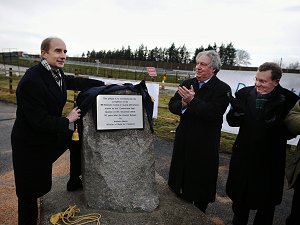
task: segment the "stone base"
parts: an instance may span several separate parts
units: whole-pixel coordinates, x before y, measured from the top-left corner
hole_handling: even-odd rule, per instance
[[[53,186],[51,192],[41,198],[41,225],[50,225],[50,218],[53,214],[64,211],[71,205],[75,205],[80,209],[80,213],[76,214],[76,216],[83,215],[90,213],[101,213],[101,225],[215,225],[202,212],[191,204],[184,201],[176,197],[174,193],[169,188],[164,179],[156,173],[155,179],[160,200],[160,204],[158,208],[152,212],[124,213],[88,208],[84,203],[83,191],[69,192],[66,191],[66,184],[68,180],[68,176],[62,177],[55,177],[53,180]]]

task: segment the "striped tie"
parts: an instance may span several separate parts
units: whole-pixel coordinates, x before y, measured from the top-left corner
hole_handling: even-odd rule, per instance
[[[201,81],[199,83],[199,89],[202,87],[205,82]]]
[[[61,80],[62,78],[61,77],[58,72],[59,71],[53,70],[52,69],[52,73],[53,77],[60,88],[61,88],[61,83],[62,85]]]

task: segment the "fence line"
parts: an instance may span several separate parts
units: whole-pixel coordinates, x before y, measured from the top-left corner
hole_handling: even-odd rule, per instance
[[[10,70],[0,69],[0,82],[2,79],[6,79],[8,80],[8,84],[7,88],[5,87],[3,87],[2,82],[0,84],[0,90],[6,91],[10,93],[11,94],[15,94],[16,90],[14,89],[13,88],[13,82],[14,78],[19,77],[20,77],[19,71],[18,70],[14,70],[11,68],[8,69]],[[67,99],[67,102],[75,104],[74,105],[75,108],[76,106],[76,99],[78,95],[78,91],[74,91],[73,99]],[[76,76],[80,76],[78,68],[74,70],[74,75]],[[168,107],[164,106],[158,106],[158,108],[162,108],[166,109]],[[2,76],[3,75],[5,76]]]

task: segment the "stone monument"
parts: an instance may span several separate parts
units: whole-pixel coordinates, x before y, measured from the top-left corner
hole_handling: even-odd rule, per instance
[[[83,118],[82,163],[82,169],[84,200],[88,207],[107,210],[112,210],[122,212],[150,212],[156,209],[159,204],[159,198],[155,181],[155,164],[153,150],[154,135],[151,133],[150,128],[145,110],[141,111],[142,116],[143,128],[132,129],[124,123],[132,116],[136,116],[140,111],[134,112],[139,107],[143,107],[136,104],[136,108],[128,107],[130,106],[124,97],[133,96],[138,94],[129,90],[120,90],[108,94],[116,96],[119,101],[113,101],[109,105],[109,100],[105,100],[108,107],[101,113],[100,117],[96,117],[97,111],[97,105],[88,111]],[[100,120],[104,120],[108,117],[113,118],[114,115],[118,117],[118,122],[122,122],[121,128],[113,129],[106,129],[98,130],[96,124]],[[111,126],[118,127],[117,123]],[[104,107],[102,103],[101,107]],[[132,111],[126,111],[127,109]]]

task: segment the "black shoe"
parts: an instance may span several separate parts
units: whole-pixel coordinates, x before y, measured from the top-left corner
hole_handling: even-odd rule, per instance
[[[78,177],[74,178],[70,178],[68,182],[67,183],[67,191],[73,192],[72,191],[82,190],[83,188],[82,182],[80,178]]]

